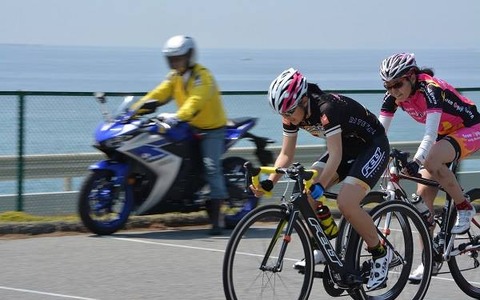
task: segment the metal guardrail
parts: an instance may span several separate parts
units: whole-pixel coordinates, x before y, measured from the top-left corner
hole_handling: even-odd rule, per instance
[[[63,178],[67,181],[75,177],[82,177],[87,174],[89,165],[96,161],[106,159],[102,153],[74,153],[72,154],[57,154],[35,155],[28,155],[24,156],[24,162],[26,167],[24,171],[24,178],[29,179],[54,178]],[[307,166],[308,166],[316,159],[326,151],[326,145],[298,145],[295,160]],[[0,181],[15,180],[17,176],[17,156],[0,156]],[[231,148],[224,157],[239,156],[252,161],[258,164],[254,152],[254,148],[249,147]],[[419,142],[392,142],[390,147],[407,151],[413,154],[418,148]],[[276,156],[280,150],[280,146],[270,146],[268,150],[272,150]],[[480,159],[480,152],[476,152],[468,158],[471,159]]]

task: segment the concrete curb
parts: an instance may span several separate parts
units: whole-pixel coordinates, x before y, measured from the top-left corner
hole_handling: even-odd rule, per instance
[[[196,225],[209,225],[209,222],[206,213],[202,212],[196,212],[194,213],[174,213],[145,216],[134,216],[130,218],[123,230],[153,228],[161,229],[163,227],[178,227]],[[80,222],[60,222],[23,222],[1,223],[0,226],[0,235],[16,234],[35,235],[46,234],[58,232],[72,232],[89,233],[88,229]],[[331,214],[335,219],[339,219],[342,216],[338,209],[331,209]],[[436,207],[434,208],[438,211],[442,209],[442,207]]]
[[[208,220],[206,214],[197,213],[185,214],[169,214],[146,216],[134,216],[130,218],[125,227],[124,230],[145,228],[154,227],[158,228],[165,227],[177,227],[193,225],[208,225]],[[88,233],[88,230],[80,221],[76,222],[68,222],[57,221],[53,222],[22,222],[0,223],[0,235],[15,234],[35,235],[52,233],[57,232],[73,232]]]

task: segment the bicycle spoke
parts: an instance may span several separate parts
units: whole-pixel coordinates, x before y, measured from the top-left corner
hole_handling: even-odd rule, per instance
[[[468,295],[475,298],[480,298],[480,229],[477,225],[480,221],[480,215],[477,209],[477,213],[472,221],[468,234],[456,235],[453,242],[452,256],[448,262],[452,275],[458,286]],[[478,208],[480,205],[480,193],[474,192],[470,197],[473,205]]]
[[[288,224],[284,221],[285,215],[281,213],[281,209],[277,208],[260,213],[250,219],[241,221],[233,233],[225,255],[224,270],[224,286],[227,295],[233,299],[301,299],[308,296],[306,291],[311,289],[312,273],[304,275],[293,269],[294,262],[307,256],[311,260],[311,249],[304,249],[304,245],[310,245],[307,234],[300,225],[299,219],[293,227],[293,233],[286,239],[290,241],[285,248],[285,253],[281,253],[282,245],[284,245],[284,231]],[[283,257],[283,261],[279,261],[279,257]],[[279,224],[284,224],[280,229]]]
[[[432,263],[432,256],[431,247],[428,251],[422,251],[424,243],[430,245],[430,238],[427,230],[421,218],[413,208],[403,203],[397,201],[378,205],[372,212],[374,223],[378,225],[379,236],[382,242],[395,252],[389,266],[388,280],[385,285],[374,291],[362,291],[370,299],[423,299],[430,283],[430,274],[425,274],[419,284],[414,285],[408,284],[408,277],[414,267],[421,263],[425,263],[428,268]],[[356,246],[349,245],[347,256],[355,257],[355,265],[361,270],[366,284],[371,266],[371,255],[366,251],[366,247],[362,239],[357,236],[359,240]]]

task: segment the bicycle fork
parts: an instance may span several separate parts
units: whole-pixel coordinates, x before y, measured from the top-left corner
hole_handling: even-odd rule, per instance
[[[287,220],[284,219],[280,221],[277,227],[273,237],[268,247],[265,255],[260,266],[260,270],[264,271],[277,272],[281,272],[283,265],[283,261],[286,249],[291,240],[291,233],[292,235],[294,221],[298,218],[299,212],[298,210],[293,210],[289,215],[289,219]],[[275,246],[282,234],[283,232],[283,239],[276,263],[272,266],[267,265],[268,260]],[[287,226],[284,232],[284,228],[287,224]]]

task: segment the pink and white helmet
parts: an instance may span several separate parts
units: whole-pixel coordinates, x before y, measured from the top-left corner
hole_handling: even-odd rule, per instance
[[[402,76],[406,73],[412,68],[417,66],[414,54],[412,53],[401,53],[399,54],[395,54],[383,60],[380,67],[380,75],[383,81],[390,81],[394,79]]]
[[[301,99],[307,92],[307,88],[308,84],[306,78],[298,71],[292,68],[289,68],[281,73],[270,85],[268,93],[269,104],[277,113],[282,114],[291,111],[298,106]]]

